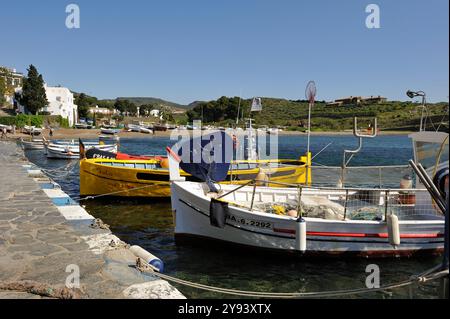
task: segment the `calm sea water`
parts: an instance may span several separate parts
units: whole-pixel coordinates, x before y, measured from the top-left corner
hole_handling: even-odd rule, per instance
[[[374,263],[380,267],[382,285],[407,279],[412,275],[419,273],[439,263],[441,258],[364,260],[358,259],[349,260],[343,259],[301,260],[286,259],[276,256],[244,252],[207,243],[201,246],[190,244],[175,244],[170,200],[146,200],[108,199],[82,201],[88,212],[111,226],[112,231],[127,243],[140,245],[163,260],[168,274],[199,283],[243,290],[274,292],[308,292],[365,287],[367,265]],[[407,136],[381,136],[374,139],[365,140],[362,151],[351,161],[352,165],[404,165],[412,156],[411,143]],[[312,136],[311,141],[312,154],[316,154],[331,142],[332,144],[314,159],[316,164],[337,166],[341,165],[343,150],[357,148],[358,141],[352,136]],[[166,137],[148,137],[144,138],[122,138],[120,151],[135,154],[162,154],[166,146],[174,144]],[[392,294],[376,293],[353,297],[358,298],[436,298],[439,282],[419,287],[393,290]],[[279,158],[297,158],[306,152],[306,136],[279,136]],[[47,159],[42,151],[30,151],[26,154],[30,160],[39,166],[53,169],[67,165],[68,161]],[[69,195],[76,199],[79,195],[79,185],[78,166],[68,177],[55,179]],[[206,292],[180,286],[176,287],[189,298],[225,298],[230,296]]]

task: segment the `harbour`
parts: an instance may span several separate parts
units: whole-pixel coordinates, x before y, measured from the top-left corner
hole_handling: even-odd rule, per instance
[[[141,305],[143,315],[184,318],[258,318],[303,315],[311,302],[313,313],[323,312],[362,315],[351,303],[364,307],[363,311],[387,313],[389,304],[401,310],[403,315],[420,308],[429,317],[449,295],[449,83],[448,1],[401,0],[366,3],[359,1],[224,1],[142,1],[107,3],[84,0],[63,4],[18,1],[1,4],[6,14],[0,20],[3,47],[0,59],[0,302],[19,310],[43,306],[45,312],[66,313],[74,309],[86,315],[88,304],[104,315],[118,308],[133,315]],[[421,300],[432,300],[433,306],[423,305]],[[402,300],[400,308],[393,303]]]
[[[365,284],[365,268],[370,263],[366,260],[304,260],[300,262],[279,256],[274,260],[267,258],[262,253],[255,253],[249,256],[244,250],[220,246],[221,250],[216,250],[214,242],[201,245],[189,243],[177,245],[173,231],[173,219],[169,200],[134,199],[120,198],[98,198],[81,202],[86,211],[110,225],[113,232],[122,240],[128,243],[139,245],[161,258],[166,264],[165,273],[197,282],[207,281],[210,285],[218,285],[236,289],[269,291],[276,292],[306,290],[315,291],[328,290],[329,287],[353,289]],[[411,142],[407,136],[393,136],[382,136],[367,142],[360,156],[355,158],[355,165],[364,165],[376,158],[381,165],[403,165],[412,155]],[[431,267],[440,261],[439,257],[427,258],[375,260],[385,270],[383,274],[383,281],[399,281]],[[318,152],[329,143],[334,143],[313,161],[317,164],[332,166],[339,165],[339,160],[342,150],[355,144],[355,139],[351,136],[320,136],[313,139],[312,152]],[[121,151],[134,154],[154,154],[172,142],[169,137],[151,137],[122,139]],[[394,290],[391,295],[377,293],[369,294],[367,298],[435,298],[440,284],[433,283],[413,290],[403,289]],[[281,156],[296,158],[306,140],[305,136],[282,136],[279,143]],[[79,198],[78,170],[74,168],[69,175],[55,180],[71,197]],[[54,169],[67,164],[57,161],[46,159],[43,154],[37,151],[28,151],[27,156],[31,161],[37,163],[46,169]],[[205,292],[185,287],[176,287],[189,298],[226,298],[226,295]],[[399,183],[398,176],[390,182],[393,187]],[[396,158],[390,155],[396,149]],[[210,260],[207,264],[203,260]]]

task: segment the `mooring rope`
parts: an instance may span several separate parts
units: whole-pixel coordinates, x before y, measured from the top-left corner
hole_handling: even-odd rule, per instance
[[[408,286],[419,283],[423,283],[441,278],[449,275],[449,269],[437,271],[437,269],[441,269],[441,265],[428,270],[418,275],[409,277],[410,279],[397,283],[387,285],[377,288],[362,288],[345,290],[341,290],[318,292],[307,292],[277,293],[239,290],[223,288],[196,283],[160,273],[152,266],[144,262],[144,264],[138,257],[136,265],[136,268],[142,272],[149,272],[157,276],[162,279],[193,288],[218,293],[247,297],[272,298],[292,299],[293,298],[324,298],[344,296],[385,291]]]
[[[130,189],[123,190],[107,193],[101,194],[99,195],[82,197],[74,198],[73,199],[80,201],[88,200],[112,195],[116,195],[122,193],[128,192],[136,190],[144,189],[149,187],[153,187],[156,185],[152,184],[151,185],[147,185],[139,187],[130,188]]]

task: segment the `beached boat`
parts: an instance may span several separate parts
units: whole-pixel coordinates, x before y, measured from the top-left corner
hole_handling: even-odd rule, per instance
[[[136,124],[127,124],[127,126],[126,127],[129,132],[141,132],[141,126]]]
[[[146,134],[153,134],[153,130],[152,129],[141,126],[140,128],[140,132]]]
[[[155,123],[154,125],[153,123],[153,130],[156,131],[167,131],[168,129],[167,125],[165,124],[159,124]]]
[[[101,134],[114,135],[120,133],[121,130],[120,129],[116,129],[110,128],[101,127]]]
[[[4,129],[4,127],[7,131],[8,132],[12,132],[13,128],[12,126],[8,125],[6,125],[0,124],[0,131]]]
[[[195,238],[203,241],[207,239],[240,246],[291,254],[322,256],[351,255],[370,257],[412,256],[411,255],[442,253],[444,246],[445,220],[443,210],[436,205],[428,190],[422,188],[402,187],[398,189],[368,188],[359,187],[355,188],[295,187],[257,187],[256,184],[238,188],[231,185],[217,185],[210,181],[205,183],[186,181],[179,173],[178,162],[170,155],[171,191],[171,201],[175,224],[175,235],[177,239]],[[431,132],[412,133],[415,158],[416,162],[424,162],[429,170],[441,172],[431,176],[440,176],[436,183],[442,193],[449,190],[442,189],[442,181],[448,178],[448,134]]]
[[[38,128],[34,126],[24,126],[22,130],[23,133],[31,135],[39,135],[41,134],[43,130],[42,128]]]
[[[76,123],[75,126],[78,129],[89,129],[92,127],[86,123]]]

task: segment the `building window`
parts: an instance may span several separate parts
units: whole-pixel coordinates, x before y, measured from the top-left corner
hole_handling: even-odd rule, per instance
[[[61,96],[57,96],[56,99],[56,101],[61,102]]]

